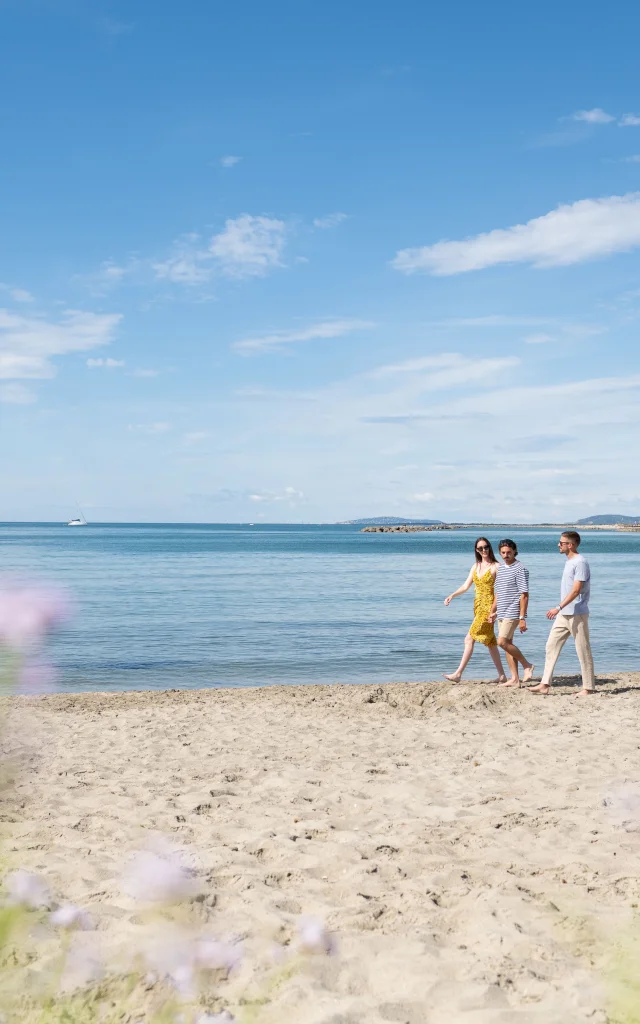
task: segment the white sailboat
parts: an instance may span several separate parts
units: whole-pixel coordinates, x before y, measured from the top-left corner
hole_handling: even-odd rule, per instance
[[[87,522],[82,511],[78,505],[79,516],[68,521],[67,526],[73,527],[80,526],[86,526]]]

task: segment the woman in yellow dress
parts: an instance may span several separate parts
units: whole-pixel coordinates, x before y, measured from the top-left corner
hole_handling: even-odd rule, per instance
[[[491,682],[500,683],[506,681],[493,624],[489,619],[494,597],[494,585],[498,564],[490,542],[482,536],[475,542],[475,562],[464,584],[444,600],[445,607],[456,597],[468,591],[475,583],[474,618],[468,633],[465,638],[463,654],[459,666],[453,674],[443,674],[446,679],[455,682],[459,682],[473,652],[476,639],[487,647],[499,676]]]

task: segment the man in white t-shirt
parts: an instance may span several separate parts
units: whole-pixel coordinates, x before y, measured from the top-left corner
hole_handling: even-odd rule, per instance
[[[560,551],[567,559],[562,578],[560,603],[547,612],[547,618],[554,621],[546,646],[546,658],[542,680],[537,686],[529,688],[529,692],[536,694],[545,694],[549,692],[556,662],[569,636],[573,636],[582,672],[582,687],[577,696],[588,696],[595,693],[594,667],[589,635],[590,568],[588,562],[578,551],[581,538],[577,531],[567,531],[561,535],[558,546]]]

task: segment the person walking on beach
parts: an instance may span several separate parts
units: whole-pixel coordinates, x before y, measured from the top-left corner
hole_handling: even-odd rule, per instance
[[[503,562],[497,570],[495,586],[495,595],[489,615],[490,624],[498,620],[498,646],[504,650],[511,673],[510,677],[501,685],[520,688],[519,663],[524,667],[523,683],[528,683],[532,678],[534,665],[526,659],[520,649],[512,642],[517,626],[523,634],[527,629],[526,619],[529,595],[528,571],[517,558],[518,551],[515,542],[509,539],[503,539],[499,545],[499,552]]]
[[[453,674],[443,674],[445,678],[453,682],[459,682],[472,655],[476,640],[487,647],[499,677],[493,682],[502,683],[506,678],[503,668],[493,625],[488,618],[494,597],[494,582],[498,564],[490,542],[485,538],[478,538],[475,544],[475,561],[464,584],[444,600],[445,607],[449,605],[454,598],[468,591],[475,583],[474,618],[468,633],[465,638],[463,654],[459,666]]]
[[[561,602],[546,613],[548,619],[554,621],[546,646],[546,657],[543,675],[540,684],[529,688],[529,692],[536,694],[548,694],[557,660],[569,636],[573,637],[582,672],[582,688],[576,696],[588,696],[595,693],[594,663],[590,643],[589,626],[590,568],[586,559],[578,551],[581,540],[579,533],[571,530],[563,533],[558,543],[559,551],[567,557],[561,583]]]

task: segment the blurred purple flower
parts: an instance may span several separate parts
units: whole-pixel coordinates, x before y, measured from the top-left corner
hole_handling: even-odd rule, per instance
[[[50,895],[44,883],[39,877],[24,870],[16,870],[8,875],[4,882],[11,903],[25,906],[31,909],[42,909],[48,907],[51,901]]]
[[[90,915],[85,911],[71,904],[61,906],[51,914],[49,920],[56,927],[67,930],[90,930],[93,926]]]
[[[195,880],[183,861],[183,852],[164,841],[157,840],[147,849],[135,854],[123,878],[123,890],[130,896],[142,902],[167,904],[181,901],[195,894]]]
[[[98,947],[98,935],[73,935],[71,939],[71,943],[66,958],[63,971],[59,982],[61,991],[68,992],[85,988],[104,977],[105,969],[102,950]]]
[[[301,920],[299,927],[299,945],[304,952],[317,954],[332,955],[337,952],[337,946],[334,938],[321,920],[311,918]]]
[[[46,588],[15,581],[5,581],[0,588],[0,642],[16,650],[20,651],[40,642],[48,632],[67,618],[70,612],[70,608],[68,600],[62,591],[51,588]]]
[[[19,669],[16,692],[22,695],[44,694],[54,692],[56,688],[57,673],[53,666],[41,657],[26,657]]]
[[[213,938],[205,937],[197,940],[195,951],[195,959],[198,967],[207,970],[225,970],[228,974],[242,962],[242,950],[240,946],[221,942]]]

